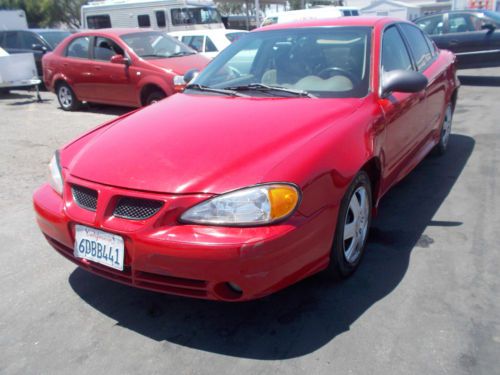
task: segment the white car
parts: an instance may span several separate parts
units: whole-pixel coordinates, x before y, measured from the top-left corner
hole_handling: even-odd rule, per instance
[[[211,58],[215,57],[218,53],[224,49],[234,41],[248,31],[233,29],[205,29],[203,30],[193,30],[179,31],[168,33],[171,36],[177,39],[207,57]]]

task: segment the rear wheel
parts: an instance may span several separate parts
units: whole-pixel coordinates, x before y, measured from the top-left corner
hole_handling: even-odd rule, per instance
[[[360,171],[356,176],[347,191],[341,202],[336,230],[333,245],[331,251],[330,263],[328,273],[336,279],[340,279],[348,277],[355,271],[359,264],[364,253],[368,236],[371,219],[372,203],[371,184],[368,176],[365,171]]]
[[[165,98],[167,96],[161,91],[155,91],[148,95],[148,96],[146,99],[146,105],[150,105],[155,103]]]
[[[68,84],[64,83],[60,83],[56,88],[56,92],[59,103],[62,109],[66,111],[71,111],[76,110],[80,107],[81,103],[76,97],[73,91]]]
[[[449,140],[451,133],[452,122],[453,112],[453,107],[451,103],[449,103],[446,109],[444,118],[443,123],[441,127],[439,143],[436,146],[435,150],[438,155],[442,155],[446,152],[448,145]]]

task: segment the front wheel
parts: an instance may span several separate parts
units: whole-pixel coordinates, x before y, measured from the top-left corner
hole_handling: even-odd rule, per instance
[[[436,146],[435,150],[438,155],[442,155],[446,152],[448,145],[449,140],[451,133],[452,122],[453,112],[453,107],[451,103],[449,103],[446,109],[444,118],[442,126],[441,126],[439,143]]]
[[[59,103],[62,109],[66,111],[71,111],[76,110],[80,107],[81,103],[77,98],[73,91],[68,84],[64,83],[60,83],[57,87],[56,92]]]
[[[148,96],[145,103],[147,106],[158,102],[166,97],[165,93],[164,93],[161,91],[155,91],[148,95]]]
[[[329,268],[327,272],[336,279],[341,279],[350,276],[357,268],[361,260],[365,250],[371,221],[372,203],[371,185],[370,180],[366,172],[360,171],[356,176],[347,190],[341,202],[334,240],[331,252]]]

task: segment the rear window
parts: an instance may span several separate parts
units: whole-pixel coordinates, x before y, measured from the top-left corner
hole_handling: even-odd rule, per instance
[[[108,15],[94,15],[90,16],[87,16],[87,28],[92,29],[111,28],[111,23],[110,16]]]

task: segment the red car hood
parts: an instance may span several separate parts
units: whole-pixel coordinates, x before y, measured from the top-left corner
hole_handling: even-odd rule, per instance
[[[103,184],[138,190],[169,193],[220,193],[262,182],[263,176],[287,157],[296,157],[307,150],[302,145],[327,127],[356,110],[362,104],[362,99],[342,99],[276,98],[269,99],[178,94],[92,132],[67,146],[61,154],[62,165],[74,176]]]
[[[169,69],[173,70],[176,74],[183,75],[188,71],[192,69],[197,69],[202,70],[210,61],[210,59],[206,57],[199,54],[195,54],[191,55],[170,58],[158,59],[148,59],[147,61],[152,64],[162,68]]]

